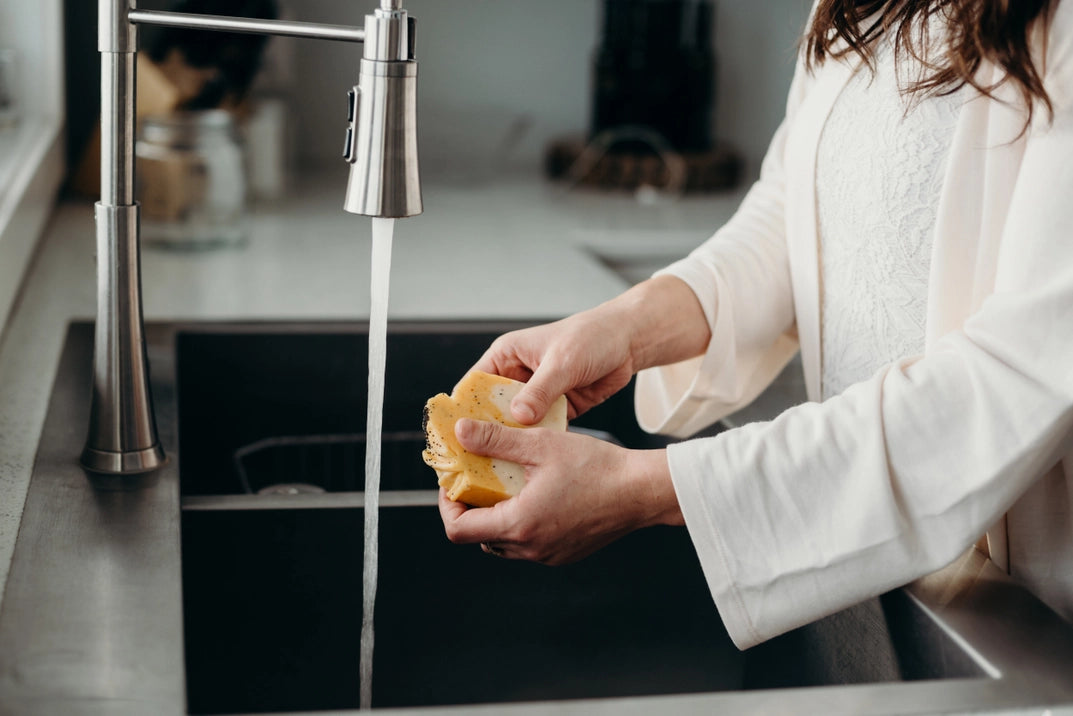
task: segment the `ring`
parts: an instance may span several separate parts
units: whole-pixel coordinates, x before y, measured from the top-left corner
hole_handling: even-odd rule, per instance
[[[483,551],[488,554],[498,557],[502,557],[504,553],[500,548],[494,547],[487,543],[481,543],[480,546]]]

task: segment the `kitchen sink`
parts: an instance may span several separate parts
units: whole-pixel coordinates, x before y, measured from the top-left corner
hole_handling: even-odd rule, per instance
[[[374,706],[420,706],[615,697],[985,675],[984,669],[935,628],[928,637],[951,655],[941,670],[923,668],[895,647],[888,619],[909,623],[915,613],[895,596],[873,601],[743,654],[733,646],[721,624],[685,528],[662,528],[639,531],[576,565],[556,569],[490,558],[477,548],[449,544],[435,508],[435,474],[420,460],[422,408],[427,397],[450,388],[506,326],[395,324],[389,334],[384,414],[380,570],[373,690]],[[254,327],[183,330],[175,336],[180,483],[184,501],[182,533],[187,692],[192,712],[217,713],[354,708],[359,699],[365,397],[367,336],[362,327]],[[663,447],[668,440],[641,432],[632,414],[632,386],[571,425],[632,448]]]
[[[176,339],[180,483],[185,505],[182,521],[186,660],[189,705],[197,713],[356,708],[359,698],[364,450],[367,335],[361,327],[289,330],[253,328],[178,332]],[[380,569],[373,686],[374,706],[407,706],[580,698],[724,690],[741,686],[743,666],[714,609],[686,531],[656,528],[633,535],[582,563],[558,569],[490,558],[476,547],[453,546],[446,540],[436,506],[435,473],[421,461],[423,405],[433,393],[447,392],[507,325],[397,325],[389,334],[384,408]],[[667,441],[640,431],[633,417],[631,389],[575,421],[571,427],[633,447],[660,447]]]
[[[127,484],[87,479],[76,462],[87,423],[92,324],[71,325],[39,447],[0,617],[0,712],[222,713],[357,711],[359,699],[366,354],[366,328],[359,324],[149,324],[147,342],[159,432],[171,462],[147,479]],[[459,709],[510,714],[561,714],[809,713],[864,714],[960,712],[1073,704],[1073,628],[976,554],[946,570],[741,653],[722,627],[686,530],[667,527],[637,531],[577,564],[553,568],[504,560],[446,541],[436,507],[435,474],[420,461],[422,405],[433,393],[448,392],[496,336],[523,323],[399,323],[389,326],[372,705],[395,712],[457,713]],[[668,442],[636,427],[629,388],[570,426],[628,447],[657,448]]]

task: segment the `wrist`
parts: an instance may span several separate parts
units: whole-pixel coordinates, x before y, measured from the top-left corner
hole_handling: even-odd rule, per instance
[[[710,328],[699,302],[689,285],[675,276],[663,275],[645,281],[634,286],[609,303],[608,307],[615,312],[611,318],[627,332],[629,352],[635,372],[643,369],[677,362],[703,353],[710,338]]]
[[[674,487],[665,449],[656,450],[631,450],[627,451],[625,477],[629,485],[627,493],[631,505],[637,510],[634,519],[638,528],[659,525],[684,525],[684,519]]]

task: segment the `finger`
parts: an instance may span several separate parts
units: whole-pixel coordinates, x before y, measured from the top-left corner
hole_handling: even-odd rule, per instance
[[[477,455],[498,458],[522,464],[528,464],[533,451],[532,447],[533,435],[531,430],[509,427],[496,423],[463,418],[455,423],[455,435],[462,447],[468,451]]]
[[[446,489],[440,488],[439,492],[438,505],[441,518],[445,524],[456,521],[461,514],[465,512],[468,508],[464,503],[453,501],[448,498]]]
[[[520,364],[511,364],[495,362],[493,359],[486,360],[482,358],[469,369],[463,378],[471,372],[477,371],[500,376],[524,383],[532,376],[532,371]],[[455,388],[459,385],[456,383]]]
[[[446,497],[446,492],[441,490],[439,501],[440,513],[443,520],[446,535],[451,542],[457,544],[473,544],[486,542],[504,546],[505,522],[504,515],[507,511],[500,507],[504,502],[490,508],[469,508],[459,503],[453,502]]]
[[[525,383],[532,376],[533,372],[529,365],[517,352],[518,347],[510,343],[505,347],[501,346],[507,336],[511,336],[513,334],[506,334],[495,341],[484,353],[471,369],[502,376]]]
[[[498,375],[500,370],[499,362],[497,359],[498,354],[494,346],[487,350],[473,366],[470,370],[475,370]]]
[[[542,362],[511,402],[511,412],[514,419],[523,424],[534,424],[544,419],[553,403],[570,389],[574,387],[565,371],[557,368],[548,362]]]

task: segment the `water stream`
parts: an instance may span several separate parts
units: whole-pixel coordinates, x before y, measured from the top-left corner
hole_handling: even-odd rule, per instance
[[[378,528],[381,463],[381,436],[386,360],[387,319],[392,241],[395,219],[372,218],[372,238],[369,327],[368,332],[368,378],[364,510],[363,610],[360,644],[360,708],[371,709],[374,636],[373,622],[378,572]]]

